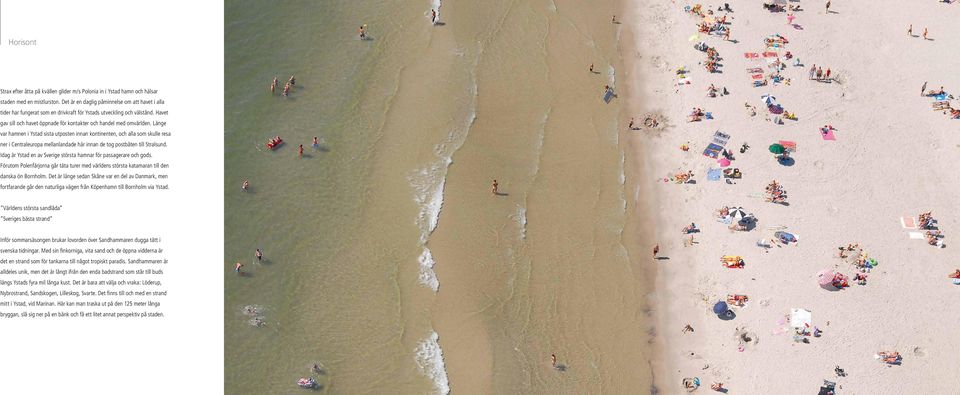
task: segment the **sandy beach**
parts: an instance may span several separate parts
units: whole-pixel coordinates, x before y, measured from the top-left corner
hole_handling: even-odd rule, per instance
[[[926,1],[906,7],[897,3],[832,2],[828,13],[824,2],[785,2],[800,11],[772,12],[759,3],[729,1],[731,12],[717,10],[724,2],[703,3],[697,16],[694,2],[637,1],[624,19],[638,37],[647,37],[633,54],[624,53],[629,84],[627,112],[641,125],[633,137],[645,150],[634,153],[639,179],[654,186],[661,260],[647,262],[658,270],[655,296],[656,336],[655,384],[660,393],[684,393],[683,378],[698,378],[701,392],[720,382],[729,394],[813,394],[828,380],[836,394],[942,394],[958,392],[960,307],[953,303],[960,288],[947,276],[960,268],[957,249],[951,241],[958,224],[957,174],[949,169],[960,159],[960,121],[932,106],[943,101],[957,109],[960,77],[956,72],[958,39],[951,27],[960,15],[960,5]],[[728,136],[725,147],[734,156],[728,168],[737,168],[743,177],[708,180],[708,171],[722,166],[704,153],[717,131]],[[717,209],[741,207],[757,220],[748,231],[733,231],[717,217]],[[731,294],[748,296],[745,306],[730,306],[735,318],[722,319],[712,309]],[[848,276],[849,286],[839,290],[819,285],[818,273],[826,269]],[[934,241],[943,247],[928,244],[925,229],[907,228],[923,213],[932,212]],[[786,205],[765,201],[765,187],[775,179],[787,193]],[[724,16],[730,39],[697,30],[706,15],[712,28]],[[810,323],[799,336],[789,317],[793,308],[810,311]],[[706,53],[693,47],[702,41],[720,57],[717,73],[705,70]],[[781,163],[768,147],[781,141],[796,144],[787,161]],[[720,261],[724,255],[742,256],[744,268],[725,268]],[[809,80],[812,65],[831,70],[830,79]],[[883,351],[900,353],[898,364],[886,364],[874,356]],[[793,234],[799,242],[771,243],[777,231]],[[861,252],[874,267],[865,273],[855,265]],[[692,123],[688,117],[695,107],[712,116]],[[658,128],[644,127],[641,122],[647,114],[657,115]],[[691,182],[679,184],[669,178],[692,170]],[[921,96],[922,85],[929,91],[944,89],[947,97]],[[772,80],[777,60],[784,63],[779,84]],[[841,260],[838,247],[859,244]],[[681,230],[694,222],[700,231],[686,235]],[[775,97],[773,114],[762,95]],[[711,83],[718,89],[717,97],[707,97]],[[686,84],[677,77],[680,68],[686,69]],[[769,36],[780,47],[767,47]],[[762,238],[770,248],[757,246]],[[766,78],[766,86],[753,87]]]

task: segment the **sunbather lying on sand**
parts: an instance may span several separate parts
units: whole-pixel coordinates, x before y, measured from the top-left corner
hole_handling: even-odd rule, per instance
[[[955,278],[960,279],[960,269],[957,269],[955,272],[947,276],[950,278]]]
[[[727,299],[727,303],[732,305],[739,306],[744,306],[748,300],[748,296],[744,295],[728,294]]]
[[[878,355],[882,361],[889,364],[893,364],[898,362],[902,359],[898,352],[878,352],[877,356]]]

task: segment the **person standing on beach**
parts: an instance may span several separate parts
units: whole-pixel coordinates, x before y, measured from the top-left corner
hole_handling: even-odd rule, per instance
[[[816,65],[814,64],[809,71],[809,78],[807,78],[811,80],[813,79],[816,72]]]
[[[437,13],[436,10],[432,9],[431,11],[432,15],[431,19],[433,24],[436,24]]]
[[[926,28],[925,27],[923,33],[922,37],[926,40],[928,40],[928,29]]]
[[[617,15],[613,15],[612,19],[612,23],[616,24],[617,23],[616,16]]]
[[[731,31],[733,29],[728,28],[725,30],[724,37],[724,41],[730,41],[730,37]]]
[[[589,67],[589,70],[592,74],[594,71],[594,65],[592,62]]]
[[[923,97],[925,93],[927,85],[927,82],[924,82],[921,89],[921,97]]]
[[[235,268],[235,272],[239,274],[240,272],[241,274],[241,269],[243,265],[242,263],[238,262],[237,261]]]
[[[492,193],[493,195],[497,195],[499,194],[498,189],[498,183],[496,179],[494,179],[492,183]]]
[[[829,9],[831,5],[831,1],[829,0],[826,3],[826,13],[829,13],[830,12]]]
[[[557,366],[557,358],[555,354],[551,354],[551,359],[552,365],[555,369]]]
[[[907,31],[908,35],[909,36],[913,37],[912,30],[912,24],[910,24]]]
[[[366,24],[359,26],[359,38],[362,40],[366,39],[366,35],[365,30]]]
[[[260,261],[262,260],[263,254],[261,250],[261,249],[257,248],[255,253],[257,260]]]
[[[831,70],[828,68],[825,73],[825,79],[828,80],[830,79]]]
[[[628,125],[628,129],[633,130],[634,126],[634,118],[631,118],[629,123]]]
[[[302,160],[304,149],[302,144],[300,144],[298,150],[298,155]]]
[[[822,68],[817,68],[816,75],[816,80],[821,80],[822,78],[823,73],[822,72]]]
[[[658,258],[659,248],[659,244],[655,244],[652,251],[653,253],[653,258],[656,259]]]
[[[312,146],[315,150],[319,149],[319,146],[318,137],[315,136],[313,139]]]

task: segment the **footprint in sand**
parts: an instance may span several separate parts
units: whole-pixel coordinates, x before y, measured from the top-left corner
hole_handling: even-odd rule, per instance
[[[920,347],[915,347],[913,350],[914,356],[919,357],[925,357],[926,355],[926,353],[924,349]]]

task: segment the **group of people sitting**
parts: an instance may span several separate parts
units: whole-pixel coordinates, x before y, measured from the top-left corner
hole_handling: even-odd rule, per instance
[[[920,229],[932,229],[934,226],[936,221],[932,216],[932,212],[928,212],[919,214],[918,219]]]
[[[766,186],[766,200],[773,203],[782,204],[786,202],[787,195],[785,190],[781,187],[783,186],[774,179],[771,183]]]
[[[947,114],[953,119],[960,119],[960,109],[953,109],[949,100],[954,98],[951,94],[948,98],[943,86],[938,91],[934,90],[930,90],[924,94],[929,97],[936,97],[937,100],[932,105],[934,111],[943,111],[943,114]]]
[[[700,108],[693,108],[688,118],[688,122],[694,122],[701,121],[705,115],[705,112]]]
[[[835,273],[835,274],[831,282],[831,285],[836,288],[840,289],[848,287],[849,285],[847,276],[840,273]]]
[[[704,64],[706,69],[711,73],[715,73],[719,71],[719,67],[722,67],[719,63],[722,59],[719,55],[717,51],[713,48],[708,47],[705,52],[706,52],[707,58]]]
[[[867,275],[863,273],[857,273],[856,275],[855,273],[854,281],[855,281],[860,285],[866,285],[867,277]]]
[[[918,218],[919,225],[919,229],[926,230],[925,237],[929,245],[941,247],[943,244],[941,239],[944,237],[943,233],[935,227],[936,221],[932,216],[931,212],[924,213],[921,213]]]
[[[729,94],[729,92],[726,88],[722,88],[722,92],[712,84],[708,87],[707,92],[708,92],[707,96],[711,98],[714,98],[718,96],[718,91],[720,96],[727,95]]]

